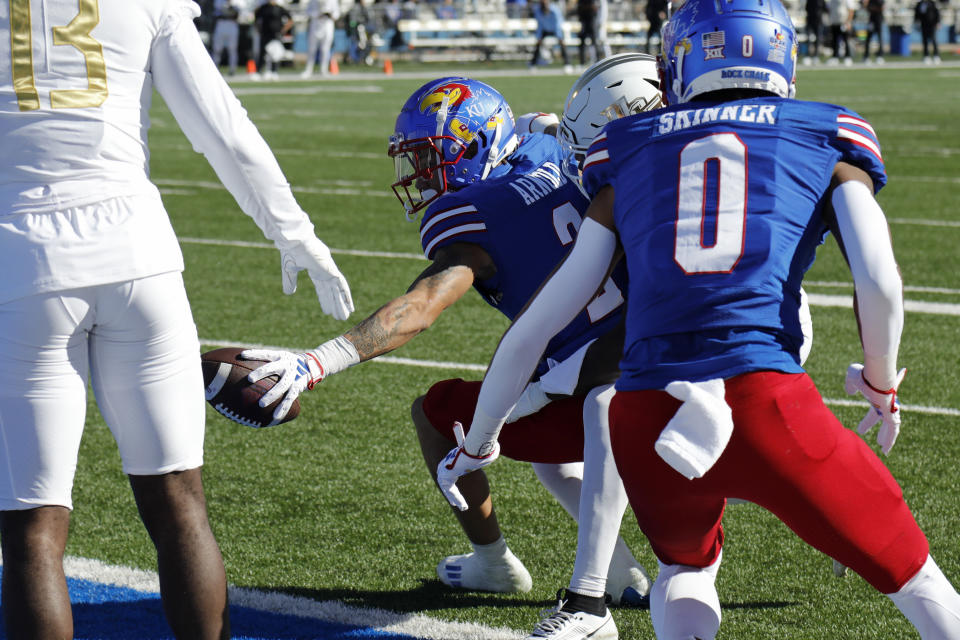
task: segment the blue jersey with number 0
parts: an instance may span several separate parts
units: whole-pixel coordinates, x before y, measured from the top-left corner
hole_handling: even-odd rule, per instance
[[[541,133],[524,137],[506,165],[495,168],[488,178],[461,190],[444,195],[429,207],[421,223],[421,242],[426,257],[431,260],[440,248],[457,243],[468,243],[481,246],[496,264],[496,273],[488,279],[475,282],[475,287],[486,301],[512,320],[571,248],[589,201],[562,170],[563,154],[555,138]],[[560,362],[587,342],[611,329],[621,318],[623,296],[620,289],[612,282],[608,282],[605,292],[550,341],[544,356]],[[622,284],[625,280],[625,269],[614,276]]]
[[[591,195],[610,184],[615,190],[614,218],[626,256],[629,275],[627,334],[618,389],[661,388],[673,380],[704,380],[764,369],[800,373],[798,352],[802,339],[798,318],[800,284],[826,233],[824,214],[827,192],[836,163],[841,160],[867,170],[877,191],[886,181],[879,145],[872,127],[857,114],[838,106],[771,97],[721,103],[687,103],[610,122],[591,147],[585,162],[584,184]]]

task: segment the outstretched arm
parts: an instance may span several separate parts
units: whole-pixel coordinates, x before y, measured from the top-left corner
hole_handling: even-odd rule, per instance
[[[255,221],[266,237],[273,241],[281,253],[284,293],[291,294],[295,291],[298,271],[306,270],[314,283],[323,312],[344,321],[354,309],[348,284],[334,262],[326,245],[315,236],[313,223],[296,201],[289,185],[272,152],[228,86],[206,50],[192,21],[199,11],[193,3],[179,5],[165,16],[151,53],[150,70],[157,88],[195,150],[203,154],[243,211]]]
[[[443,311],[466,293],[473,284],[475,278],[484,279],[491,276],[495,270],[492,260],[485,250],[476,245],[468,244],[458,244],[445,247],[438,251],[432,264],[415,279],[405,294],[386,303],[370,316],[345,333],[344,337],[352,343],[356,350],[360,363],[398,348],[429,327]]]
[[[344,334],[322,344],[314,350],[299,354],[285,351],[263,350],[246,350],[241,355],[246,359],[268,361],[249,375],[250,382],[254,382],[275,374],[281,379],[260,400],[261,406],[267,406],[280,397],[285,397],[274,413],[275,420],[281,420],[299,394],[331,375],[359,363],[389,352],[401,346],[432,325],[440,314],[468,291],[476,278],[485,279],[496,273],[494,263],[487,252],[477,245],[463,243],[451,245],[438,251],[432,264],[415,279],[405,294],[386,303],[371,315]]]

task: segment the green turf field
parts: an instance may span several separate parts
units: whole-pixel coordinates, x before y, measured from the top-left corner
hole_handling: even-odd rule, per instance
[[[294,423],[259,431],[243,428],[208,410],[205,477],[212,520],[232,584],[342,602],[529,631],[572,572],[576,526],[538,483],[528,465],[503,459],[488,470],[506,539],[534,576],[534,591],[516,596],[452,592],[437,581],[434,567],[443,556],[469,550],[445,502],[428,478],[409,419],[409,403],[437,380],[453,376],[480,377],[480,371],[369,362],[331,378],[302,398],[303,412]],[[324,317],[305,274],[295,297],[282,296],[279,257],[223,188],[203,158],[194,152],[159,98],[152,109],[151,167],[182,243],[187,266],[185,277],[201,338],[207,346],[258,344],[304,349],[336,336],[403,291],[422,268],[416,225],[408,224],[390,188],[394,166],[384,153],[397,110],[424,78],[404,78],[399,74],[311,83],[236,84],[239,97],[275,152],[299,199],[351,284],[357,310],[349,323]],[[900,363],[910,369],[900,393],[906,407],[902,435],[887,461],[928,537],[936,560],[955,584],[960,584],[960,550],[956,525],[960,520],[960,317],[960,218],[956,210],[960,180],[960,136],[955,109],[960,102],[960,67],[888,68],[799,70],[800,98],[846,104],[868,119],[879,135],[891,183],[878,197],[888,216],[909,300],[934,304],[907,313]],[[828,558],[806,546],[774,518],[754,505],[735,505],[726,515],[727,543],[718,588],[725,615],[719,638],[916,638],[892,604],[855,576],[835,578]],[[146,569],[154,568],[153,549],[138,519],[110,434],[91,404],[75,489],[75,509],[68,553]],[[472,292],[444,314],[434,327],[392,355],[418,360],[486,364],[507,322]],[[813,306],[815,341],[807,367],[826,398],[841,399],[845,367],[860,357],[855,321],[849,308]],[[485,78],[503,92],[518,115],[531,110],[560,111],[573,77],[541,74]],[[829,240],[804,285],[812,295],[851,296],[850,278],[833,240]],[[616,610],[621,638],[653,638],[647,610]],[[657,564],[628,512],[622,531],[641,563],[653,570]],[[864,408],[834,406],[844,423],[855,426]],[[398,257],[369,256],[363,252],[394,252]]]

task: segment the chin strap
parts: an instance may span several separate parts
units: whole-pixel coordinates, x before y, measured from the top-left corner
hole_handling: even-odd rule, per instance
[[[678,102],[683,102],[683,94],[682,72],[683,58],[685,54],[685,48],[681,45],[677,54],[676,71],[676,75],[673,80],[672,89],[673,92],[677,97]]]

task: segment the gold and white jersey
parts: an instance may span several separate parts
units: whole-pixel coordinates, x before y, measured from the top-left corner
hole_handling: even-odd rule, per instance
[[[203,153],[241,208],[279,248],[313,237],[313,225],[295,200],[275,158],[205,50],[193,22],[200,10],[194,0],[0,0],[0,273],[21,273],[23,277],[0,279],[0,302],[27,294],[136,278],[183,268],[179,246],[155,186],[150,182],[147,137],[151,97],[155,86],[196,151]]]
[[[150,75],[150,45],[157,35],[167,11],[178,2],[91,0],[10,0],[0,3],[0,135],[5,151],[0,158],[0,201],[9,212],[47,210],[78,206],[104,199],[104,195],[130,195],[155,191],[149,181],[147,141],[148,113],[153,87]]]

